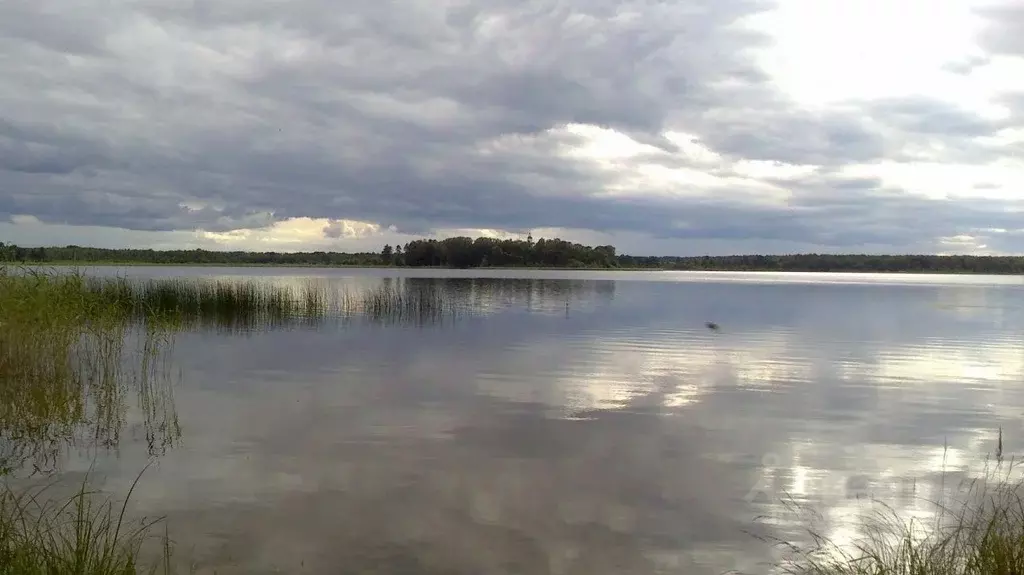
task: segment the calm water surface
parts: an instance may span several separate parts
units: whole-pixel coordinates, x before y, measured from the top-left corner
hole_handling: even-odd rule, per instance
[[[1000,426],[1008,455],[1020,446],[1024,414],[1022,333],[1024,289],[1020,278],[826,274],[650,273],[133,267],[90,269],[94,273],[135,276],[255,276],[278,282],[318,281],[336,287],[431,281],[471,307],[474,313],[433,323],[385,325],[347,320],[246,334],[190,333],[177,337],[172,360],[179,373],[173,399],[183,435],[146,473],[135,494],[136,510],[168,517],[179,555],[201,573],[323,573],[608,574],[765,572],[773,551],[756,536],[795,536],[798,521],[779,504],[787,496],[821,511],[817,527],[838,540],[856,536],[859,495],[883,499],[905,513],[923,513],[941,485],[976,472],[994,450]],[[146,444],[138,430],[94,464],[107,489],[123,492],[148,460]],[[84,456],[67,462],[65,473],[72,477],[91,463]]]

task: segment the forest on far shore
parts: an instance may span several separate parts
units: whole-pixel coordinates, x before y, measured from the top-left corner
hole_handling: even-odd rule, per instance
[[[1011,256],[815,254],[710,256],[634,256],[617,254],[615,246],[588,246],[557,239],[519,240],[487,238],[454,237],[441,240],[429,239],[417,240],[401,245],[385,245],[380,252],[349,253],[320,251],[295,253],[191,250],[109,249],[76,246],[27,248],[0,242],[0,262],[46,264],[98,264],[233,265],[446,267],[451,268],[514,267],[601,269],[635,269],[737,271],[882,272],[1016,274],[1024,273],[1024,257]]]

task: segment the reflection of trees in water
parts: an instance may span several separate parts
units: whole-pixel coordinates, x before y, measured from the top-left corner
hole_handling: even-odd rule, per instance
[[[3,368],[0,372],[0,475],[22,471],[47,474],[56,472],[71,449],[89,454],[101,450],[118,448],[132,413],[128,405],[132,392],[136,395],[138,415],[150,455],[161,455],[180,439],[181,432],[173,400],[170,354],[172,343],[169,334],[143,329],[111,329],[89,331],[76,338],[62,341],[53,333],[49,345],[39,338],[28,337],[37,347],[30,348],[7,341],[1,342]]]
[[[519,278],[384,278],[382,285],[412,292],[432,291],[441,294],[444,299],[450,300],[452,307],[472,313],[483,313],[499,309],[521,307],[531,311],[558,311],[563,309],[567,303],[573,306],[587,306],[599,302],[610,302],[615,296],[615,282],[610,280],[586,280]]]

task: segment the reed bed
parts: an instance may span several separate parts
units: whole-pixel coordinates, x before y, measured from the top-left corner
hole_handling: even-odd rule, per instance
[[[118,446],[125,421],[125,405],[132,390],[136,392],[150,454],[160,454],[182,435],[174,408],[169,358],[176,332],[192,329],[254,330],[319,321],[327,316],[362,317],[375,322],[430,322],[455,313],[456,305],[438,286],[416,282],[340,292],[314,282],[289,287],[258,281],[98,278],[76,274],[0,269],[0,477],[5,477],[0,495],[0,575],[29,574],[125,575],[140,572],[144,543],[153,539],[154,522],[126,522],[126,502],[119,507],[83,486],[67,499],[38,490],[16,490],[10,486],[16,476],[54,473],[70,447],[99,449]],[[166,533],[162,541],[162,569],[170,572],[170,549]]]
[[[0,269],[0,476],[4,479],[0,497],[0,574],[55,574],[98,575],[138,573],[140,544],[149,537],[150,523],[128,523],[123,506],[118,509],[109,501],[102,503],[84,486],[70,498],[53,497],[42,489],[16,490],[11,485],[17,476],[54,473],[68,448],[100,449],[117,446],[125,423],[125,404],[132,389],[137,392],[151,453],[165,449],[180,437],[166,361],[170,338],[166,323],[155,317],[151,322],[138,323],[123,299],[112,298],[111,291],[96,290],[87,278],[76,274],[49,274],[27,271],[12,273]]]
[[[463,310],[458,301],[448,292],[433,284],[424,282],[411,282],[398,285],[386,284],[355,293],[347,292],[343,293],[341,299],[341,312],[348,317],[359,316],[373,323],[392,324],[434,324],[458,317]]]
[[[456,316],[460,307],[456,300],[441,287],[428,282],[408,282],[381,285],[362,289],[338,288],[311,280],[295,285],[282,285],[260,280],[155,279],[143,281],[130,281],[125,279],[95,278],[87,282],[87,289],[118,306],[129,316],[137,320],[171,326],[176,330],[211,327],[233,331],[252,331],[297,325],[315,325],[330,317],[351,318],[359,317],[375,323],[430,323]]]
[[[291,286],[256,280],[153,279],[142,281],[84,276],[80,274],[0,269],[0,476],[4,487],[0,493],[0,574],[38,574],[123,575],[140,572],[143,543],[151,540],[155,522],[127,524],[125,506],[118,507],[83,487],[66,499],[38,490],[17,490],[11,487],[16,477],[55,474],[70,448],[87,451],[118,447],[126,421],[126,404],[135,393],[150,454],[156,456],[171,447],[182,436],[174,405],[170,355],[177,332],[211,328],[235,332],[316,323],[330,316],[386,323],[432,323],[457,315],[458,304],[442,287],[429,282],[403,282],[341,292],[315,280]],[[164,569],[170,569],[166,534],[163,540]]]
[[[168,379],[145,367],[169,343],[166,334],[153,325],[141,327],[134,323],[123,307],[112,305],[102,294],[92,291],[83,277],[74,275],[14,274],[0,273],[0,476],[28,468],[45,473],[53,469],[63,451],[85,437],[98,446],[116,446],[124,423],[124,403],[131,388],[143,395],[160,397],[168,391]],[[172,442],[178,433],[173,408],[163,412],[171,419],[157,425],[169,435],[158,442]]]
[[[252,330],[277,326],[297,318],[321,318],[327,310],[326,294],[311,283],[298,290],[266,282],[168,278],[134,281],[122,278],[89,278],[86,283],[86,289],[118,308],[135,321],[166,326],[174,330],[213,327],[235,330]]]
[[[153,454],[170,447],[180,436],[166,357],[173,345],[174,334],[184,330],[213,328],[238,333],[284,326],[316,324],[328,317],[360,318],[373,323],[431,324],[459,315],[460,303],[441,285],[429,281],[393,282],[358,290],[333,290],[329,285],[312,281],[289,286],[258,280],[153,279],[144,281],[89,277],[76,273],[46,273],[30,270],[0,271],[0,475],[30,467],[42,473],[53,471],[62,452],[86,434],[97,447],[117,446],[124,423],[124,404],[133,388],[145,417],[146,436]]]
[[[456,316],[464,307],[455,293],[432,281],[409,280],[359,289],[333,287],[329,284],[312,280],[292,285],[257,279],[170,278],[139,280],[125,278],[91,277],[75,273],[5,273],[0,270],[0,303],[12,301],[18,304],[0,312],[0,317],[20,312],[16,327],[31,326],[38,331],[60,324],[74,323],[77,329],[63,332],[72,333],[82,326],[123,329],[127,326],[144,326],[151,331],[165,333],[212,327],[232,331],[252,331],[299,324],[318,323],[329,317],[363,317],[369,321],[391,323],[426,323]]]
[[[955,490],[958,496],[948,501],[931,501],[935,519],[927,522],[903,517],[892,507],[875,502],[870,513],[862,518],[865,535],[851,545],[840,546],[815,531],[809,531],[809,545],[803,546],[776,541],[790,555],[777,571],[790,575],[1019,575],[1024,573],[1024,484],[1020,478],[1013,479],[1013,463],[993,469],[987,468],[985,478],[960,483]]]
[[[398,285],[387,284],[359,290],[347,288],[339,290],[326,284],[310,281],[290,286],[255,280],[156,279],[144,281],[131,281],[123,279],[95,278],[87,282],[87,289],[122,308],[126,314],[140,321],[163,323],[180,330],[201,327],[218,327],[233,330],[257,330],[306,323],[317,323],[329,317],[363,317],[372,321],[389,322],[428,321],[454,315],[459,305],[441,288],[428,283],[411,282]]]

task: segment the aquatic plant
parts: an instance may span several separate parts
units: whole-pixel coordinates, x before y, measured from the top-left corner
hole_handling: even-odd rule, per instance
[[[149,538],[153,522],[129,522],[125,516],[127,501],[118,508],[110,500],[102,501],[84,484],[68,499],[53,495],[49,485],[15,489],[20,471],[33,475],[55,473],[65,451],[72,446],[98,449],[118,446],[125,421],[125,404],[131,389],[137,392],[150,455],[163,452],[181,436],[173,401],[168,356],[172,340],[166,324],[154,316],[150,322],[138,322],[123,292],[99,290],[83,275],[0,269],[0,479],[0,575],[47,574],[105,575],[138,573],[141,544]],[[167,540],[162,551],[169,557]]]
[[[358,292],[344,292],[340,299],[340,311],[347,317],[359,316],[374,323],[391,324],[432,324],[457,317],[461,309],[456,300],[440,287],[432,283],[423,281],[408,281],[397,285],[388,283]]]
[[[141,280],[131,280],[124,278],[92,278],[86,280],[86,289],[121,309],[135,321],[166,326],[174,330],[214,327],[230,330],[250,330],[273,327],[295,318],[321,318],[327,311],[326,295],[319,286],[309,283],[297,289],[268,282],[252,280],[231,280],[196,278],[172,278]]]
[[[312,280],[286,285],[259,279],[217,280],[198,278],[177,278],[134,281],[121,278],[90,278],[86,283],[87,289],[118,306],[135,321],[165,325],[174,330],[213,328],[230,332],[255,331],[298,325],[316,325],[329,317],[351,318],[360,317],[371,321],[388,323],[429,322],[452,315],[457,307],[451,297],[441,288],[429,282],[410,281],[395,285],[391,283],[362,289],[332,288],[329,284]]]
[[[146,420],[145,426],[159,431],[150,436],[153,446],[173,443],[180,434],[172,402],[163,401],[170,389],[168,374],[155,369],[155,362],[167,348],[171,339],[157,324],[141,326],[134,323],[124,307],[113,303],[103,294],[92,291],[83,276],[46,274],[32,272],[13,274],[0,270],[0,476],[28,467],[37,472],[51,472],[65,449],[86,437],[91,446],[109,447],[117,445],[124,422],[124,404],[131,388],[138,391],[140,400],[160,405],[162,421]]]
[[[0,269],[0,479],[0,575],[65,573],[87,575],[138,573],[144,541],[150,540],[154,522],[126,523],[124,503],[119,509],[109,500],[98,502],[99,493],[87,490],[85,482],[73,497],[62,499],[42,489],[14,489],[15,476],[56,473],[64,454],[70,446],[100,449],[117,446],[125,423],[125,404],[132,389],[136,392],[150,454],[159,455],[180,437],[168,360],[176,332],[209,327],[232,330],[248,330],[318,320],[331,314],[363,317],[371,321],[432,321],[456,309],[440,287],[424,282],[382,286],[359,291],[334,292],[313,281],[290,287],[257,281],[99,278],[79,274]],[[163,554],[165,570],[169,570],[169,545],[165,534]]]
[[[99,500],[100,493],[88,489],[88,476],[69,498],[50,493],[56,485],[50,484],[28,490],[16,491],[6,484],[0,493],[0,575],[136,575],[142,572],[171,574],[171,545],[165,529],[162,537],[154,534],[154,528],[163,519],[131,521],[128,517],[128,505],[141,473],[132,485],[125,500],[119,505],[109,498]],[[156,538],[160,551],[151,555],[143,552],[144,544]],[[152,556],[152,563],[143,556]]]
[[[1022,480],[1012,478],[1013,462],[1005,468],[987,469],[984,478],[962,483],[955,491],[962,496],[949,502],[933,501],[934,523],[903,517],[892,507],[876,502],[871,513],[863,518],[864,536],[849,545],[840,545],[813,530],[809,531],[809,545],[803,546],[792,543],[774,541],[788,551],[788,559],[778,566],[781,572],[792,575],[1018,575],[1024,572],[1024,494]]]
[[[247,332],[294,325],[315,325],[327,317],[359,318],[376,323],[431,324],[456,316],[461,307],[443,285],[432,280],[389,282],[367,288],[338,290],[314,279],[289,285],[256,279],[164,279],[130,280],[126,278],[90,277],[74,271],[44,272],[27,268],[0,271],[0,475],[25,468],[44,473],[53,471],[64,450],[84,439],[92,447],[116,447],[124,424],[125,403],[131,390],[136,391],[151,454],[162,452],[180,437],[167,358],[178,331],[211,328],[232,333]]]

